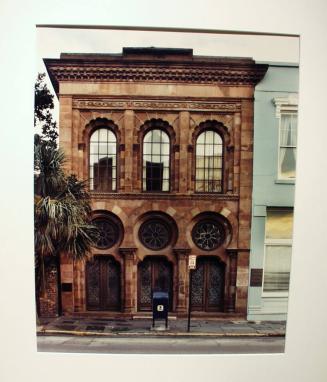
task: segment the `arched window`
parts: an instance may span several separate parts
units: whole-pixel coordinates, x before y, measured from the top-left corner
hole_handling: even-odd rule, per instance
[[[90,155],[89,168],[90,190],[111,192],[112,191],[116,191],[117,183],[117,160],[116,156],[117,148],[117,142],[116,137],[110,129],[104,128],[100,128],[93,132],[90,138]]]
[[[212,130],[206,130],[198,136],[196,143],[196,169],[195,188],[196,192],[222,192],[223,152],[223,142],[221,136],[216,132]]]
[[[146,133],[143,140],[143,191],[169,191],[170,185],[170,181],[169,177],[170,171],[170,140],[167,133],[159,129],[153,129]]]

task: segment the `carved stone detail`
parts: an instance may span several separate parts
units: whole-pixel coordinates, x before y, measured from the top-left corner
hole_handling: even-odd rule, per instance
[[[46,60],[46,64],[51,76],[57,81],[103,81],[120,82],[124,81],[128,82],[132,81],[153,82],[170,82],[210,84],[233,85],[255,85],[262,79],[267,69],[266,65],[250,65],[252,66],[231,65],[227,66],[223,65],[189,65],[186,67],[182,67],[175,65],[166,66],[162,65],[145,65],[135,64],[124,67],[110,64],[109,62],[96,64],[84,62],[82,66],[70,63],[56,63],[55,60]]]
[[[182,196],[180,194],[176,194],[168,193],[164,194],[156,193],[116,193],[94,192],[90,192],[91,197],[94,199],[114,199],[137,200],[142,200],[146,199],[151,200],[165,200],[169,199],[170,200],[178,199]],[[200,194],[182,195],[184,200],[239,200],[239,194],[213,194],[207,193],[209,194]]]
[[[81,100],[75,99],[73,102],[73,108],[84,109],[116,109],[151,110],[155,109],[166,110],[176,110],[180,111],[185,110],[202,110],[204,111],[209,110],[219,112],[237,112],[241,110],[241,106],[239,103],[231,102],[219,102],[197,101],[199,102],[191,101],[168,101],[146,100],[117,100],[107,99],[91,100],[85,99]]]
[[[121,256],[123,256],[126,260],[130,260],[132,261],[136,260],[136,248],[132,247],[128,248],[124,248],[122,247],[118,249]]]
[[[185,248],[174,248],[173,251],[178,260],[187,260],[188,257],[191,252],[191,249]]]

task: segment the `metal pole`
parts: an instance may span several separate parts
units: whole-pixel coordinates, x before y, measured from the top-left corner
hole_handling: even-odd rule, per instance
[[[193,270],[189,269],[189,291],[188,308],[188,317],[187,332],[190,332],[190,328],[191,312],[191,302],[192,284],[192,271]]]

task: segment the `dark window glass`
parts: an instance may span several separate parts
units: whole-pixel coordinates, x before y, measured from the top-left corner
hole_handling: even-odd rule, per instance
[[[157,129],[149,131],[144,137],[143,144],[143,190],[148,191],[169,191],[169,185],[170,145],[168,134],[161,130]]]
[[[112,191],[116,191],[117,173],[117,162],[116,158],[117,144],[116,138],[114,134],[110,129],[102,128],[97,130],[91,135],[90,142],[90,157],[89,172],[90,190],[111,192]]]
[[[196,181],[195,190],[198,192],[222,192],[222,178],[223,156],[223,146],[222,139],[219,134],[211,130],[206,130],[198,136],[196,143],[196,166],[195,183]]]

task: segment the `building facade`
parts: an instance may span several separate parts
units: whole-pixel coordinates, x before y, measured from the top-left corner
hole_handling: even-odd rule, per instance
[[[291,261],[292,245],[293,216],[296,158],[297,113],[298,109],[298,65],[270,64],[267,73],[264,78],[257,86],[255,91],[254,120],[254,159],[253,182],[253,209],[251,237],[250,276],[248,312],[248,320],[285,320],[287,316],[288,297]]]
[[[60,59],[45,59],[46,66],[60,102],[60,145],[67,157],[66,170],[89,182],[94,222],[100,228],[101,236],[90,260],[85,262],[73,262],[67,253],[60,256],[60,287],[57,295],[63,314],[85,313],[132,316],[151,311],[151,294],[156,290],[169,292],[170,313],[181,317],[187,314],[189,286],[188,257],[195,254],[198,265],[192,276],[191,306],[194,315],[228,316],[237,314],[245,317],[247,312],[248,293],[252,188],[253,124],[254,87],[263,78],[268,65],[257,64],[251,59],[236,59],[194,56],[191,49],[124,48],[122,54],[61,54]],[[58,302],[44,299],[44,315],[56,314]]]

